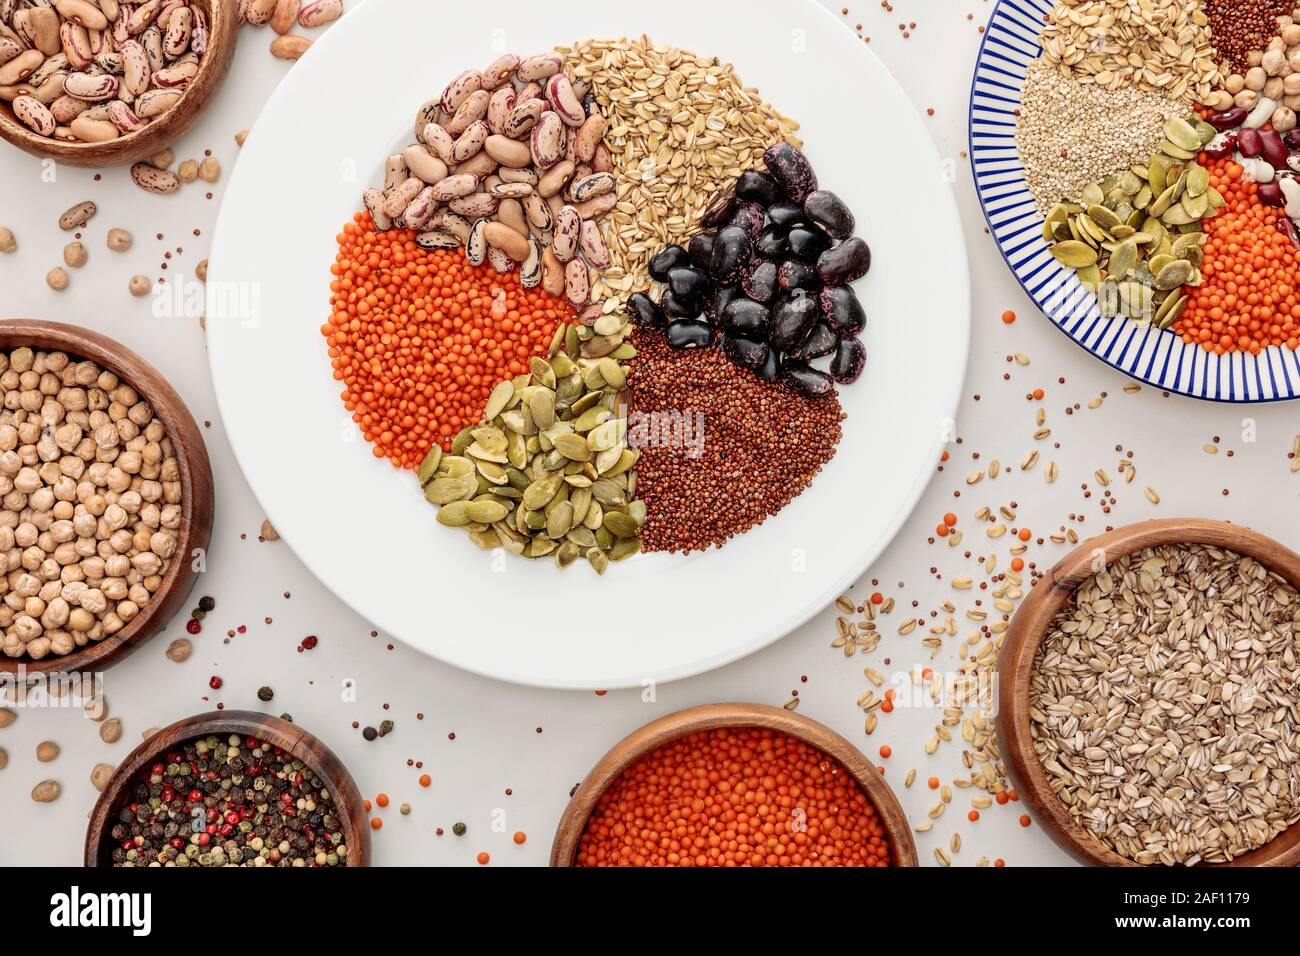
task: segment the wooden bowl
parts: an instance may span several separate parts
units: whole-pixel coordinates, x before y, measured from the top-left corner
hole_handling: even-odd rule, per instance
[[[195,550],[208,548],[212,529],[214,504],[213,481],[207,450],[198,427],[180,397],[157,370],[132,351],[101,334],[77,326],[26,319],[0,320],[0,349],[9,350],[23,346],[46,350],[61,350],[78,359],[90,360],[119,376],[147,400],[168,431],[180,469],[183,490],[181,526],[178,530],[177,546],[160,587],[132,621],[115,634],[61,656],[49,655],[38,661],[28,657],[12,658],[0,655],[0,673],[77,672],[100,670],[117,662],[164,627],[182,607],[199,577],[192,560]]]
[[[998,733],[1002,754],[1019,795],[1029,805],[1050,837],[1063,849],[1084,863],[1105,866],[1141,866],[1103,845],[1076,821],[1051,789],[1048,778],[1034,750],[1029,714],[1030,681],[1036,654],[1056,614],[1065,607],[1077,587],[1092,576],[1098,552],[1103,552],[1107,565],[1125,555],[1152,547],[1173,544],[1201,544],[1229,550],[1254,559],[1300,589],[1300,556],[1272,539],[1237,525],[1202,519],[1163,519],[1133,524],[1085,541],[1038,581],[1023,601],[1007,630],[998,663]],[[1223,864],[1202,864],[1234,867],[1300,865],[1300,823],[1283,831],[1266,845]]]
[[[92,809],[86,835],[84,862],[85,867],[111,867],[110,832],[114,822],[112,818],[126,801],[130,786],[142,769],[158,761],[159,756],[188,741],[210,735],[238,734],[242,737],[254,737],[272,743],[302,762],[325,782],[333,799],[348,850],[347,865],[351,867],[368,867],[371,854],[369,824],[361,795],[351,775],[336,755],[319,739],[300,727],[277,717],[249,711],[228,710],[208,712],[188,717],[170,725],[139,745],[120,765]]]
[[[74,166],[101,167],[133,163],[157,154],[178,140],[197,120],[209,100],[219,89],[231,65],[239,25],[237,0],[190,0],[190,5],[204,11],[207,15],[210,36],[206,53],[201,58],[198,71],[175,106],[140,130],[103,143],[71,143],[37,135],[14,116],[11,103],[0,100],[0,137],[31,154]]]
[[[650,722],[617,742],[588,774],[573,795],[558,824],[550,860],[551,867],[571,867],[591,815],[604,791],[629,767],[650,752],[681,737],[702,731],[733,727],[766,728],[798,739],[834,758],[850,774],[876,808],[888,837],[896,866],[918,867],[916,850],[907,819],[897,799],[873,764],[844,737],[822,724],[782,708],[746,703],[724,703],[685,709]]]

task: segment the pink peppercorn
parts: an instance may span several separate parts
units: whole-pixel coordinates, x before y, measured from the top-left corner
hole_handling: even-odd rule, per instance
[[[196,619],[191,619],[187,622],[186,631],[192,635],[196,635],[200,633],[202,629],[202,625],[200,621]]]
[[[223,686],[223,682],[222,678],[214,674],[210,679],[209,684],[210,688],[214,689],[219,689]]]

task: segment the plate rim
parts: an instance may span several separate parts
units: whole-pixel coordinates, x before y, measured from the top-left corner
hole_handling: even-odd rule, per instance
[[[1125,368],[1077,338],[1067,329],[1048,315],[1038,297],[1029,288],[1024,278],[1011,261],[1002,241],[998,238],[985,195],[986,187],[982,185],[976,162],[977,155],[975,125],[976,98],[981,77],[981,69],[985,67],[986,48],[993,34],[992,26],[1002,13],[1004,7],[1019,8],[1014,0],[995,0],[979,44],[973,68],[968,98],[967,121],[967,142],[969,161],[976,197],[991,238],[1005,266],[1036,310],[1051,326],[1094,359],[1103,363],[1128,378],[1163,392],[1212,404],[1257,404],[1261,405],[1278,404],[1300,400],[1300,383],[1286,382],[1292,389],[1291,394],[1278,394],[1272,397],[1258,397],[1208,394],[1163,383]],[[1247,353],[1235,352],[1220,358],[1220,366],[1223,361],[1230,363],[1239,355],[1242,363],[1241,388],[1246,391],[1249,380],[1246,374],[1253,365],[1256,381],[1264,381],[1259,368],[1271,354],[1277,354],[1280,364],[1284,363],[1286,356],[1290,355],[1300,375],[1300,350],[1289,350],[1279,346],[1271,346],[1255,357]],[[1174,341],[1194,350],[1193,357],[1192,384],[1195,380],[1195,362],[1201,353],[1207,357],[1214,354],[1189,343],[1182,343],[1181,338],[1170,329],[1156,329],[1157,334],[1167,333]],[[1050,9],[1052,4],[1043,0],[1023,0],[1043,9]],[[1270,379],[1277,388],[1271,366],[1267,366]],[[1093,302],[1088,314],[1095,308],[1096,296],[1088,292]],[[1020,101],[1020,90],[1016,90],[1016,106]],[[1056,265],[1057,274],[1063,273],[1063,267]],[[1104,333],[1098,342],[1104,342],[1108,339]],[[1039,225],[1044,220],[1035,212]],[[1158,341],[1154,351],[1158,352],[1161,347]],[[1230,377],[1233,370],[1229,368]]]
[[[667,683],[703,674],[751,656],[790,635],[828,607],[850,585],[856,583],[896,538],[938,472],[936,467],[948,442],[942,429],[936,429],[930,452],[874,541],[844,573],[828,582],[817,599],[752,641],[732,646],[711,656],[694,658],[657,671],[654,682]],[[610,690],[641,686],[645,678],[630,675],[613,680],[534,678],[526,674],[489,669],[444,648],[430,649],[404,639],[397,630],[385,626],[383,615],[372,615],[358,608],[332,587],[318,571],[310,549],[295,547],[293,530],[279,529],[282,538],[314,578],[341,603],[403,646],[450,667],[504,683],[553,690]],[[954,183],[941,179],[935,202],[948,209],[953,224],[957,271],[953,307],[961,316],[947,342],[957,374],[948,377],[947,394],[935,402],[945,421],[955,421],[968,372],[972,326],[972,301],[969,254]],[[208,348],[208,359],[217,405],[232,453],[251,492],[273,524],[274,519],[251,480],[234,433],[227,425],[227,412],[234,400],[223,386],[215,350]],[[890,70],[874,52],[859,43],[857,55],[866,55],[873,61],[881,79],[906,107],[916,131],[922,133],[926,157],[937,165],[941,159],[937,144],[923,124],[919,110]],[[213,231],[212,258],[218,269],[221,238],[229,228],[229,204],[223,201]],[[812,7],[832,31],[846,29],[819,0],[800,0],[806,10]],[[256,138],[261,117],[286,87],[282,84],[269,96],[248,136]],[[329,32],[317,45],[331,46],[338,28]],[[204,332],[210,343],[219,322]],[[315,46],[303,58],[318,55]],[[930,385],[931,392],[943,386],[937,382]],[[703,553],[711,557],[715,548]]]

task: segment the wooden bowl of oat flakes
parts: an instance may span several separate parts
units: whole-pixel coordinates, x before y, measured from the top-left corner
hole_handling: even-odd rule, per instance
[[[207,550],[213,518],[212,475],[202,435],[179,396],[155,369],[129,349],[100,334],[75,326],[24,319],[0,320],[0,588],[0,672],[92,671],[115,663],[154,634],[182,607],[198,576],[194,556]]]
[[[1300,653],[1300,556],[1261,534],[1227,523],[1198,519],[1168,519],[1126,526],[1085,542],[1038,581],[1010,623],[999,658],[998,731],[1003,756],[1018,793],[1057,844],[1084,863],[1108,866],[1162,865],[1295,866],[1300,859]]]

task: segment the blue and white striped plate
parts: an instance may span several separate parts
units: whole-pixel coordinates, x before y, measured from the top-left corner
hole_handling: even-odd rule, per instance
[[[1073,270],[1056,263],[1041,235],[1043,220],[1035,208],[1015,146],[1015,117],[1028,64],[1040,54],[1038,39],[1044,16],[1053,6],[1052,0],[998,0],[980,46],[972,84],[969,119],[970,154],[978,196],[989,228],[1000,251],[1021,286],[1054,325],[1088,352],[1131,377],[1165,391],[1205,400],[1240,403],[1284,401],[1300,397],[1300,356],[1292,350],[1273,346],[1257,357],[1245,352],[1219,356],[1183,342],[1177,334],[1121,317],[1103,318],[1095,295],[1082,286]]]

